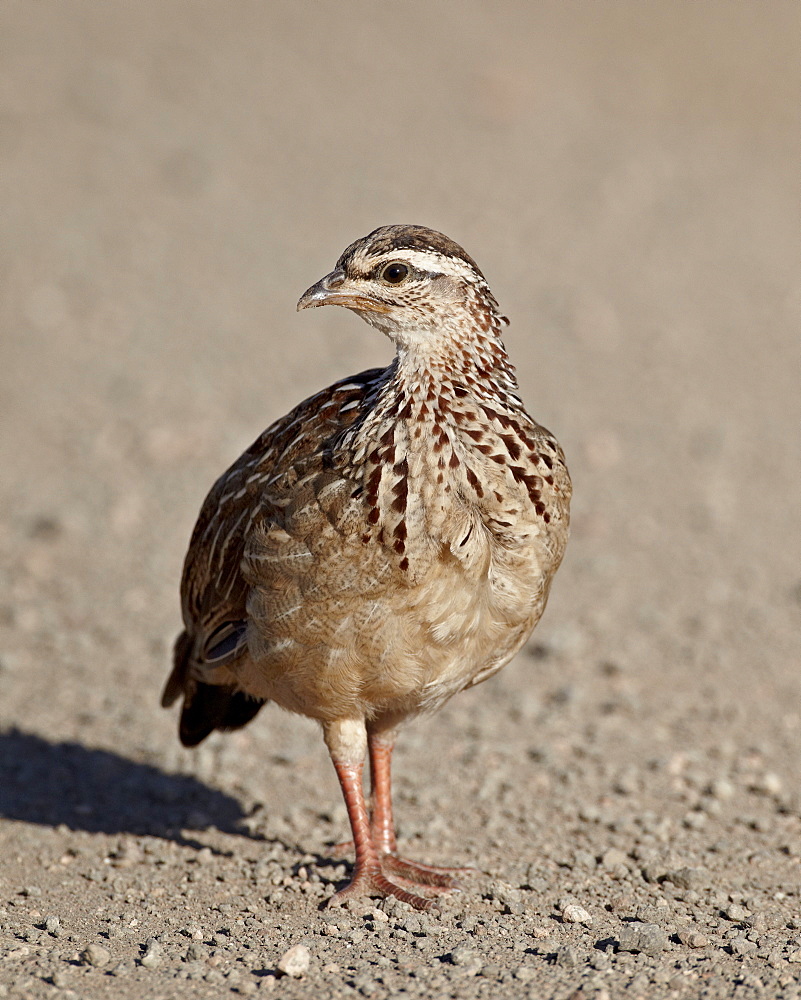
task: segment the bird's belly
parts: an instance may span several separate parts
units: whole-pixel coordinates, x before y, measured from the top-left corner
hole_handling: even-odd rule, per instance
[[[529,635],[542,614],[547,596],[543,587],[543,575],[535,552],[520,554],[495,553],[488,571],[479,577],[467,580],[459,564],[452,564],[436,579],[428,581],[419,591],[417,606],[421,626],[416,643],[404,651],[405,656],[420,661],[421,683],[407,697],[411,711],[433,711],[454,694],[492,675],[514,655]]]
[[[542,580],[546,578],[536,550],[498,552],[480,572],[470,573],[458,558],[445,558],[414,587],[399,587],[338,606],[335,593],[327,592],[325,599],[307,597],[298,613],[303,615],[305,625],[282,635],[274,617],[251,646],[254,654],[246,689],[288,709],[323,721],[346,717],[405,716],[435,709],[453,694],[491,675],[515,654],[538,621],[547,597]]]

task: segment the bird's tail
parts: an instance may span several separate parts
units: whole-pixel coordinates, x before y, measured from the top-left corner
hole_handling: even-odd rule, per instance
[[[162,707],[170,707],[182,694],[184,699],[179,724],[179,735],[182,745],[189,747],[196,746],[214,730],[233,730],[246,725],[258,712],[265,702],[251,697],[231,686],[207,684],[197,680],[191,669],[193,642],[184,630],[177,638],[174,649],[174,665],[163,692],[161,700]]]

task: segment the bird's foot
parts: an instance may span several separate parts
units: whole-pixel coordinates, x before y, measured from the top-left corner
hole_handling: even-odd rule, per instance
[[[455,876],[474,873],[476,869],[464,868],[450,869],[421,864],[384,852],[376,862],[355,871],[351,882],[332,896],[327,902],[327,906],[340,906],[349,899],[367,896],[385,898],[391,895],[416,909],[425,911],[436,908],[436,901],[431,896],[445,895],[461,888]]]
[[[436,908],[436,900],[409,891],[387,878],[380,866],[366,868],[354,873],[352,880],[344,887],[327,900],[328,907],[340,906],[351,898],[370,897],[386,898],[392,896],[418,910],[429,911]],[[431,891],[431,887],[426,886],[424,890]]]

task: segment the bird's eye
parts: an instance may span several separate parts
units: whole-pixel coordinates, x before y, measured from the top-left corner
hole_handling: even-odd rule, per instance
[[[390,262],[383,267],[379,273],[379,278],[387,284],[397,285],[403,282],[410,274],[410,269],[406,264],[399,262]]]

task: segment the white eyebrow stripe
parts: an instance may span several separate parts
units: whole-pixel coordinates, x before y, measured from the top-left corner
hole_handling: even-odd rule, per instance
[[[402,260],[422,271],[435,271],[454,276],[463,276],[472,272],[472,268],[464,261],[459,258],[443,254],[437,250],[423,251],[405,248],[394,252],[389,251],[381,255],[381,261]]]

